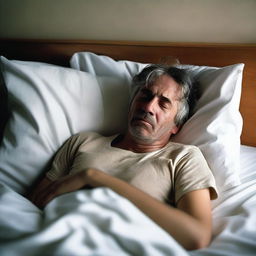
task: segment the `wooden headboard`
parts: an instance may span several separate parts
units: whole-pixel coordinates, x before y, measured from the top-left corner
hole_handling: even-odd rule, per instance
[[[117,60],[123,59],[148,63],[160,63],[164,61],[166,57],[178,59],[181,64],[206,65],[219,67],[239,63],[245,63],[245,67],[243,75],[243,84],[240,108],[243,117],[244,125],[241,140],[244,145],[256,146],[256,44],[251,45],[229,44],[209,44],[187,43],[162,43],[154,42],[104,41],[79,41],[71,40],[67,41],[45,40],[24,40],[0,39],[0,54],[10,59],[29,60],[46,62],[64,66],[69,66],[69,60],[73,53],[81,51],[90,51],[98,54],[107,55]]]

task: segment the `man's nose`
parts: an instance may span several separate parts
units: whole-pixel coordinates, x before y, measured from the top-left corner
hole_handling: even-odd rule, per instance
[[[150,113],[148,114],[154,115],[155,113],[157,102],[157,97],[152,97],[152,98],[145,102],[143,106],[144,111]]]

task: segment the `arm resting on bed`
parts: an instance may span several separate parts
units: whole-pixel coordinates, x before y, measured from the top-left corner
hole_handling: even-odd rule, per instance
[[[180,199],[176,208],[170,206],[155,199],[146,193],[135,187],[121,180],[96,169],[88,169],[86,171],[66,176],[56,181],[52,182],[49,179],[45,178],[32,198],[35,203],[41,207],[46,205],[50,200],[59,195],[80,189],[86,186],[95,187],[108,187],[119,194],[125,197],[138,207],[144,213],[165,230],[185,248],[189,250],[193,250],[205,247],[208,245],[211,239],[211,214],[210,195],[208,189],[204,189],[190,192],[186,194]]]

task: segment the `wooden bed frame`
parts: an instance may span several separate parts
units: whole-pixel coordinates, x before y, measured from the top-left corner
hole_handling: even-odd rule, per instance
[[[206,65],[220,67],[237,63],[245,63],[245,67],[243,75],[243,82],[242,95],[240,107],[244,122],[243,130],[241,138],[242,144],[247,145],[256,146],[256,44],[249,44],[245,45],[237,44],[210,44],[188,43],[167,43],[149,42],[109,41],[87,41],[83,40],[78,41],[74,40],[26,40],[0,39],[0,54],[10,59],[29,60],[46,62],[64,66],[69,66],[69,60],[73,53],[81,51],[90,51],[98,54],[107,55],[117,60],[123,59],[148,63],[161,63],[167,58],[174,58],[179,60],[181,64]]]

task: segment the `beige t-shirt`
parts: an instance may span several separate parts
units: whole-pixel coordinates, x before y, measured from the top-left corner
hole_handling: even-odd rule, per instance
[[[149,153],[137,153],[110,146],[116,136],[104,137],[96,133],[83,132],[73,136],[66,142],[57,154],[53,162],[51,170],[47,173],[47,177],[52,180],[55,180],[70,173],[79,172],[88,168],[95,168],[121,179],[131,184],[158,199],[169,203],[175,205],[180,198],[186,193],[195,190],[206,188],[210,188],[211,199],[215,199],[217,196],[215,181],[213,176],[201,152],[197,147],[170,142],[163,148]]]

